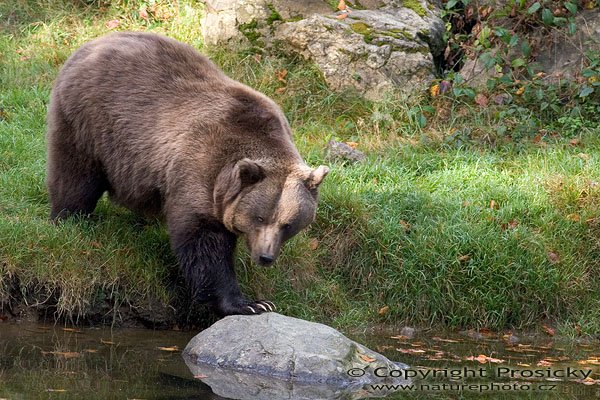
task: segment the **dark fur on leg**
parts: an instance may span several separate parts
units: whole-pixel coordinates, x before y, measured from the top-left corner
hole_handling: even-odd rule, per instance
[[[178,259],[180,268],[194,301],[212,304],[220,315],[245,314],[257,314],[274,310],[274,303],[263,301],[251,301],[242,296],[235,274],[233,257],[236,244],[236,235],[230,232],[219,222],[209,217],[196,215],[187,215],[169,220],[171,242]]]

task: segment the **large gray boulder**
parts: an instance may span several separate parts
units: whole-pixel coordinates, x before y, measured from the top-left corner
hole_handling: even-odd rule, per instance
[[[355,2],[348,0],[347,4],[357,4],[342,19],[338,18],[341,14],[323,0],[294,1],[290,0],[205,0],[207,11],[202,23],[205,42],[209,44],[241,43],[245,45],[268,49],[275,45],[285,51],[298,54],[316,64],[322,72],[327,83],[334,90],[356,89],[368,98],[379,99],[392,89],[408,91],[420,90],[428,86],[435,73],[436,67],[434,61],[440,57],[445,47],[443,43],[444,24],[439,17],[439,10],[434,3],[424,0],[374,0]]]
[[[409,383],[402,379],[402,371],[408,368],[405,364],[393,362],[381,355],[349,339],[331,327],[273,313],[265,313],[260,315],[244,316],[229,316],[219,321],[193,338],[183,352],[183,356],[192,374],[210,386],[214,393],[224,397],[256,399],[281,399],[351,398],[359,394],[364,397],[369,396],[369,387],[364,385],[379,383]],[[381,396],[383,392],[377,391],[374,395]],[[390,379],[389,374],[397,377]]]

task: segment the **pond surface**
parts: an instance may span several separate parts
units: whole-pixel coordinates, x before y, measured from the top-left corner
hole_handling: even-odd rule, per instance
[[[223,399],[211,392],[210,388],[192,375],[181,357],[181,351],[195,333],[191,332],[96,328],[68,328],[35,324],[0,323],[0,399]],[[353,338],[397,361],[409,364],[411,373],[417,375],[413,387],[399,389],[388,395],[386,399],[480,399],[587,399],[600,398],[600,347],[597,341],[558,342],[549,337],[525,338],[468,332],[464,334],[435,334],[419,335],[411,339],[399,335],[357,336]],[[389,390],[370,388],[362,392],[337,397],[358,399],[370,394],[381,396]],[[254,398],[252,392],[245,398]]]

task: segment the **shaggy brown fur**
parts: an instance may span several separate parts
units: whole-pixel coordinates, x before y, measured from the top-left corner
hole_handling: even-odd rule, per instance
[[[50,195],[52,220],[61,219],[73,214],[90,214],[105,191],[119,204],[144,214],[162,214],[166,219],[172,247],[178,258],[181,269],[195,300],[213,303],[221,315],[258,313],[272,309],[270,302],[255,302],[245,299],[240,292],[233,267],[233,253],[238,235],[244,235],[254,261],[263,264],[273,263],[283,242],[308,225],[314,219],[317,202],[317,188],[328,171],[323,165],[313,171],[304,163],[292,142],[290,127],[279,107],[269,98],[226,76],[211,62],[189,46],[162,36],[146,33],[117,33],[97,39],[82,46],[65,63],[55,83],[48,112],[48,152],[47,183]]]

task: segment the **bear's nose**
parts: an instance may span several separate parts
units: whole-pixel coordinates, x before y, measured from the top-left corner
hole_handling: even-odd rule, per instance
[[[274,257],[271,255],[266,254],[262,254],[259,258],[260,263],[264,265],[269,265],[273,263],[274,261]]]

